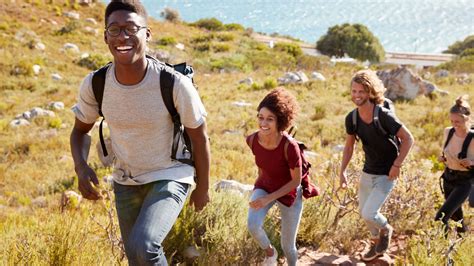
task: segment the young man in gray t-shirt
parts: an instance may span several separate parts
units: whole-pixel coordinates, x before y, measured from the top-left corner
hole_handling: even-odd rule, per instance
[[[102,111],[109,126],[113,152],[115,159],[113,176],[115,197],[119,223],[127,257],[131,265],[153,264],[162,265],[167,264],[161,244],[175,222],[192,187],[196,185],[189,202],[199,211],[209,202],[208,190],[209,186],[210,151],[205,118],[207,114],[196,90],[189,79],[179,74],[174,76],[173,101],[192,144],[195,167],[171,160],[171,150],[173,138],[173,123],[164,103],[159,86],[162,66],[147,59],[145,55],[147,44],[151,37],[151,32],[147,25],[147,14],[142,4],[135,0],[110,1],[105,12],[105,24],[104,40],[114,58],[112,65],[107,69],[102,105]],[[95,187],[99,182],[95,172],[87,165],[87,156],[90,146],[90,138],[88,134],[99,116],[98,107],[92,88],[92,72],[84,80],[81,86],[77,103],[73,108],[76,117],[70,140],[72,154],[79,183],[79,189],[85,199],[98,200],[101,196]]]

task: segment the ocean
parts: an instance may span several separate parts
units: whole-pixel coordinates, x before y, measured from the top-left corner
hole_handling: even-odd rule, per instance
[[[142,0],[145,5],[150,16],[160,20],[160,13],[166,6],[177,10],[184,21],[192,22],[202,18],[214,17],[225,23],[238,23],[246,27],[251,27],[255,31],[269,34],[276,33],[283,35],[289,35],[309,43],[313,44],[326,33],[329,27],[345,23],[360,23],[365,25],[380,41],[386,51],[395,52],[430,53],[440,53],[453,43],[474,34],[474,0],[320,0],[170,0]]]

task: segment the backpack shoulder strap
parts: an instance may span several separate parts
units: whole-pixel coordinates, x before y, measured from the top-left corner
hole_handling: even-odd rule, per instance
[[[463,145],[461,151],[458,155],[459,160],[460,159],[463,159],[467,157],[467,151],[471,141],[472,140],[474,136],[474,132],[471,130],[470,130],[467,135],[465,139],[464,140]]]
[[[373,114],[373,121],[376,128],[384,135],[388,135],[387,131],[384,129],[380,122],[380,114],[381,108],[379,105],[375,104]]]
[[[357,142],[359,139],[359,137],[357,135],[357,119],[358,113],[357,108],[356,108],[351,111],[352,123],[352,124],[354,131],[354,135]]]
[[[448,133],[447,138],[444,144],[443,151],[446,148],[453,135],[455,131],[455,130],[453,126],[452,129],[451,127]]]
[[[174,77],[169,68],[165,67],[160,71],[160,87],[163,100],[166,107],[174,123],[180,122],[180,118],[174,104],[173,97]]]
[[[106,75],[107,71],[111,64],[112,63],[108,63],[108,64],[99,69],[93,73],[92,82],[92,87],[95,98],[98,104],[98,109],[99,115],[103,117],[102,108],[102,103],[104,90]]]

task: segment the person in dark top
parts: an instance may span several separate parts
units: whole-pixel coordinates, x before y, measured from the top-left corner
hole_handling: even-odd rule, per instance
[[[296,115],[298,107],[295,97],[283,88],[277,88],[268,94],[260,103],[258,107],[258,122],[259,130],[247,137],[246,141],[255,157],[255,161],[258,168],[258,175],[250,201],[247,226],[253,238],[266,253],[266,257],[262,265],[277,265],[278,252],[271,244],[263,228],[266,214],[273,205],[277,204],[281,213],[281,246],[287,259],[288,265],[296,265],[298,257],[296,246],[296,236],[302,212],[301,167],[302,162],[298,144],[285,131],[291,124]]]
[[[365,221],[371,234],[371,245],[369,251],[362,255],[363,261],[370,261],[381,255],[388,249],[393,229],[384,216],[379,212],[383,204],[388,197],[395,184],[395,180],[399,175],[402,164],[413,144],[413,137],[409,131],[395,116],[391,111],[380,106],[384,101],[383,94],[386,90],[374,71],[368,70],[361,70],[354,75],[351,81],[351,97],[357,108],[353,111],[357,113],[357,123],[353,122],[352,112],[346,116],[345,123],[347,136],[340,169],[340,181],[342,189],[347,187],[347,179],[345,171],[352,157],[355,143],[357,139],[361,140],[365,157],[364,165],[359,184],[359,210],[362,217]],[[374,111],[376,107],[380,109],[378,118],[381,126],[387,134],[384,135],[374,122]],[[399,146],[389,135],[398,137],[401,142]]]
[[[436,214],[435,220],[441,220],[444,224],[447,233],[449,218],[461,224],[457,229],[457,233],[463,233],[469,230],[465,223],[463,215],[462,205],[469,196],[474,178],[474,141],[471,140],[466,149],[466,154],[460,156],[465,140],[469,134],[473,134],[471,128],[471,109],[466,96],[461,96],[456,99],[456,103],[451,107],[449,116],[453,127],[449,127],[444,130],[444,139],[443,143],[445,143],[442,154],[439,158],[439,161],[444,162],[446,166],[443,176],[443,190],[445,201]],[[451,130],[455,130],[451,134],[449,141],[448,136]]]

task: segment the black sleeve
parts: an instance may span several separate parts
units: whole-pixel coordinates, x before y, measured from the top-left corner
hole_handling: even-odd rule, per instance
[[[389,110],[385,108],[381,108],[381,110],[379,116],[381,126],[390,134],[392,135],[396,135],[399,129],[403,126],[402,124],[394,114]]]
[[[354,126],[352,120],[352,112],[349,112],[345,119],[345,123],[346,133],[349,135],[354,135],[356,134]]]

